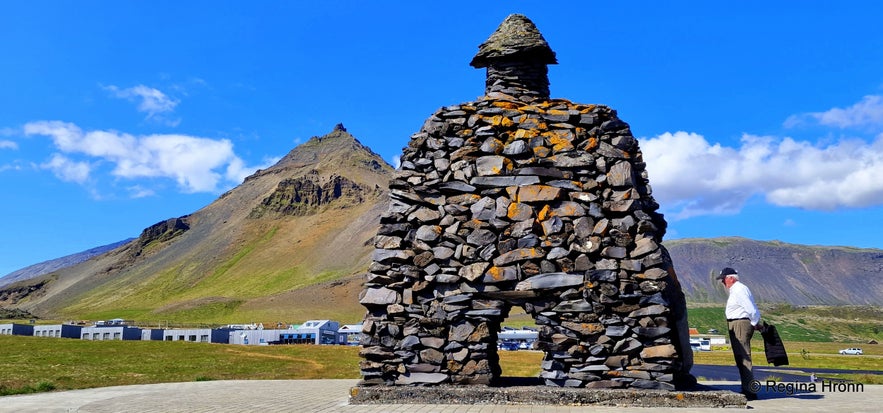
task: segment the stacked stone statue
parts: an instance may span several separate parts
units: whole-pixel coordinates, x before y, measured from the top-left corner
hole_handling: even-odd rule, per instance
[[[533,23],[522,15],[511,15],[481,47],[470,65],[488,68],[485,96],[477,101],[442,108],[430,117],[404,150],[399,171],[390,184],[390,203],[375,240],[375,253],[360,301],[367,309],[362,332],[362,385],[490,384],[501,375],[497,350],[497,333],[513,305],[522,306],[540,327],[536,348],[545,352],[541,375],[547,385],[575,387],[672,389],[679,378],[687,375],[692,361],[687,335],[685,303],[668,254],[660,244],[666,225],[652,196],[638,142],[612,109],[604,106],[577,104],[549,97],[546,65],[557,63],[555,55]]]

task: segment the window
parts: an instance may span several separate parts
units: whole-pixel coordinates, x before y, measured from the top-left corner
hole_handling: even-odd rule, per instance
[[[195,335],[189,335],[188,340],[188,341],[195,342],[197,341],[197,336]]]
[[[82,337],[81,338],[85,340],[88,340],[89,338],[89,333],[82,333]]]
[[[117,340],[121,339],[121,333],[119,332],[115,332],[113,336],[114,339]]]
[[[201,335],[200,337],[200,341],[203,342],[209,342],[209,335]]]
[[[110,340],[110,334],[109,332],[105,332],[102,339],[105,340]]]
[[[166,335],[165,337],[165,341],[173,341],[173,336],[171,335]]]
[[[96,333],[98,332],[92,334],[92,340],[100,340],[100,333]]]

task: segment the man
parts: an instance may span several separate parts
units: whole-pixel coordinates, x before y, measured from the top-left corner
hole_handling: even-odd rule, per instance
[[[756,400],[757,396],[751,385],[753,378],[750,342],[754,331],[761,329],[760,314],[750,291],[746,285],[740,282],[737,271],[728,267],[722,270],[716,278],[724,284],[728,291],[728,299],[726,304],[725,313],[728,324],[729,335],[736,365],[740,373],[742,392],[749,400]]]

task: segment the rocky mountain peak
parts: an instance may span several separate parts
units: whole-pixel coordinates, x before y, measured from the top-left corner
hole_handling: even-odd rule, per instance
[[[275,173],[281,169],[300,168],[307,168],[316,170],[322,173],[340,173],[346,175],[349,168],[355,168],[361,170],[367,169],[371,171],[384,173],[384,168],[391,172],[392,168],[378,155],[348,132],[342,123],[338,123],[327,135],[312,137],[306,142],[296,147],[273,166],[263,171],[259,171],[248,179],[268,173]]]

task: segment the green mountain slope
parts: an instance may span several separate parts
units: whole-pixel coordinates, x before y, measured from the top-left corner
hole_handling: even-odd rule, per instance
[[[256,173],[206,207],[187,216],[168,220],[146,228],[139,238],[105,255],[30,281],[29,285],[43,284],[29,294],[15,296],[7,293],[3,305],[25,309],[41,316],[91,319],[109,317],[167,320],[234,321],[244,315],[262,320],[285,313],[297,312],[298,302],[288,299],[292,292],[309,286],[356,276],[367,268],[373,247],[372,242],[381,211],[385,208],[386,186],[393,169],[339,126],[329,135],[313,138],[290,153],[272,167]]]

